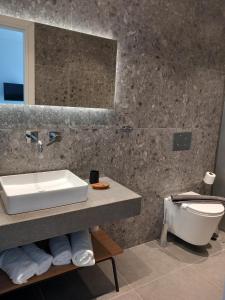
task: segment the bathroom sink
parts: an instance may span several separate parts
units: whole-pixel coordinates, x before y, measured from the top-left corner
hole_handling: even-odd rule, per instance
[[[13,214],[37,210],[59,206],[85,201],[87,200],[88,184],[68,170],[60,170],[58,171],[54,171],[34,173],[5,176],[0,177],[0,182],[2,187],[1,196],[6,210],[8,214]]]

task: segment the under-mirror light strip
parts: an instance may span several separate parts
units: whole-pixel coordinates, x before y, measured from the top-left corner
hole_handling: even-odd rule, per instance
[[[29,111],[29,108],[34,109],[32,108],[43,110],[48,110],[46,109],[55,110],[71,110],[69,111],[75,110],[77,113],[78,111],[85,112],[92,112],[96,111],[105,112],[110,112],[114,110],[111,108],[99,108],[81,107],[73,107],[63,106],[39,105],[27,105],[21,104],[23,105],[18,106],[18,104],[6,104],[8,105],[3,105],[2,108],[5,106],[7,106],[7,108],[16,109],[14,108],[26,110],[27,108]]]
[[[71,110],[76,109],[78,112],[78,110],[86,112],[91,111],[110,111],[113,109],[109,108],[99,108],[83,107],[78,107],[61,106],[41,105],[30,105],[30,107],[44,109],[48,108],[52,109],[65,110]]]
[[[74,26],[70,29],[73,31],[94,36],[108,39],[116,40],[117,39],[113,36],[112,32],[106,32],[98,31],[98,33],[95,29],[94,31],[90,29],[89,30],[79,27],[79,28],[76,26]]]
[[[116,40],[116,39],[113,34],[112,31],[92,30],[91,28],[84,27],[74,24],[73,26],[70,22],[70,24],[66,24],[62,22],[57,21],[57,23],[53,21],[51,22],[48,20],[42,18],[38,18],[37,20],[31,18],[27,18],[25,19],[19,16],[15,16],[11,14],[6,15],[5,13],[6,16],[12,17],[14,18],[41,24],[55,27],[60,28],[67,30],[76,31],[76,32],[90,35],[103,38],[109,39]]]

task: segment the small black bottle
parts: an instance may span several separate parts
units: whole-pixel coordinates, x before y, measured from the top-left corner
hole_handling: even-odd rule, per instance
[[[95,170],[91,170],[90,173],[90,175],[89,180],[90,184],[98,183],[99,181],[99,171]]]

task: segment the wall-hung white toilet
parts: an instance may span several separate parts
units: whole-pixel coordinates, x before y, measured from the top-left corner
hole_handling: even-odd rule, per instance
[[[187,202],[180,204],[173,203],[170,196],[164,199],[164,224],[161,237],[161,245],[165,247],[166,241],[167,231],[172,233],[187,242],[192,244],[201,246],[208,244],[213,234],[213,233],[217,231],[218,225],[222,218],[224,214],[224,206],[219,203],[199,203]],[[197,194],[192,192],[184,194],[193,194],[191,195]]]

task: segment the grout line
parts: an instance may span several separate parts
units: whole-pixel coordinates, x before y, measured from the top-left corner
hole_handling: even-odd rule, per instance
[[[137,289],[144,287],[168,276],[169,275],[171,275],[179,271],[190,268],[191,266],[195,266],[195,264],[205,260],[206,258],[209,259],[215,255],[219,254],[220,253],[225,252],[225,248],[221,248],[223,249],[217,251],[213,253],[207,257],[203,257],[198,259],[196,259],[195,263],[188,263],[184,266],[179,267],[165,274],[159,276],[153,279],[148,282],[141,284],[141,283],[136,286],[133,285],[133,283],[129,283],[123,275],[118,271],[117,270],[118,274],[125,283],[128,288],[128,290],[120,292],[118,295],[116,294],[109,298],[111,300],[111,299],[115,299],[115,300],[121,296],[121,295],[125,295],[131,292],[138,296],[140,300],[144,300],[143,299],[139,293],[138,294]],[[154,240],[150,242],[152,242],[156,245],[158,249],[161,249],[157,242],[157,240]],[[211,282],[208,283],[212,284],[212,285],[217,288],[219,287]],[[131,249],[140,246],[141,245],[136,245],[136,246],[129,248]],[[161,250],[165,255],[169,255],[167,253]],[[143,243],[142,245],[146,244],[147,243]]]
[[[124,288],[125,287],[127,288],[127,290],[121,291],[121,288],[123,288],[122,286],[120,289],[119,293],[116,293],[113,291],[108,294],[113,293],[115,293],[110,296],[109,295],[109,300],[118,298],[119,297],[122,295],[124,295],[130,292],[135,292],[135,290],[133,286],[129,283],[128,282],[124,276],[118,271],[118,270],[117,268],[118,281],[120,277],[124,282],[125,284]],[[106,293],[105,296],[107,295]],[[104,298],[104,295],[103,296]]]
[[[196,261],[192,263],[186,263],[189,265],[193,265],[198,262],[200,262],[215,255],[217,255],[217,254],[222,252],[225,251],[225,248],[221,248],[223,249],[217,250],[214,252],[205,257],[203,256],[200,258],[196,258]],[[159,249],[164,253],[167,255],[170,255],[165,251],[163,251],[164,247],[163,249],[159,244],[159,242],[160,241],[156,240],[151,241],[156,245],[158,249]],[[178,247],[177,244],[172,241],[170,242],[168,242],[168,244],[171,243],[174,245]],[[182,248],[181,249],[185,251],[187,250],[183,248]],[[221,244],[220,241],[219,243]]]
[[[159,278],[153,280],[148,283],[146,283],[140,286],[137,286],[135,289],[136,293],[139,293],[136,290],[144,287],[160,280],[165,277],[169,277],[167,276],[170,275],[180,271],[191,267],[193,265],[191,264],[189,265],[184,267],[173,271],[164,275]],[[223,293],[223,288],[221,289],[221,287],[220,287],[211,281],[208,281],[207,279],[207,284],[208,284],[217,289],[220,289],[222,290]],[[200,274],[199,276],[201,277],[204,282],[205,278]],[[142,298],[141,298],[142,300],[144,299]]]
[[[119,296],[124,296],[130,293],[132,293],[136,295],[140,300],[144,300],[143,299],[139,293],[134,289],[129,291],[128,291],[119,295],[116,295],[116,296],[109,299],[109,300],[114,299],[115,300],[119,298],[121,297]]]
[[[160,275],[157,277],[153,279],[149,280],[149,281],[142,284],[140,283],[141,284],[137,284],[137,286],[134,286],[134,289],[138,289],[148,285],[156,281],[163,279],[163,278],[169,276],[167,275],[171,275],[188,267],[186,266],[182,267],[181,267],[171,271],[165,274],[161,275]]]
[[[206,259],[210,259],[214,255],[216,255],[225,251],[225,248],[222,248],[222,249],[215,252],[207,257],[203,257],[198,259],[196,259],[195,263],[188,263],[184,266],[179,267],[173,270],[168,272],[168,273],[161,275],[153,279],[148,282],[141,284],[141,283],[136,286],[133,285],[133,283],[131,283],[132,287],[135,289],[142,287],[143,287],[167,276],[175,273],[178,271],[180,271],[188,268],[195,265],[197,263],[199,263],[205,261]],[[157,240],[154,240],[150,242],[152,242],[156,245],[158,249],[161,249],[157,242]],[[169,255],[166,252],[162,251],[165,255]],[[135,246],[136,247],[140,245]]]
[[[148,282],[141,284],[136,287],[133,288],[138,289],[146,286],[164,278],[177,272],[185,269],[191,265],[186,265],[188,266],[181,267],[169,272],[170,273],[167,273],[157,277],[158,278],[153,279]]]
[[[113,296],[109,298],[111,299],[109,300],[114,299],[115,299],[121,296],[122,295],[126,295],[128,293],[132,292],[136,292],[133,286],[129,283],[126,282],[128,281],[125,281],[126,285],[126,286],[128,289],[129,290],[122,291],[120,290],[118,294],[111,295]],[[122,277],[123,281],[124,279],[118,271],[116,272]]]
[[[142,296],[135,290],[134,291],[136,295],[137,295],[140,300],[143,300]]]
[[[127,293],[134,292],[136,293],[135,288],[131,285],[133,284],[128,283],[124,276],[117,270],[117,272],[119,276],[125,283],[127,288],[129,289],[126,290],[121,292],[121,290],[118,295],[116,294],[111,296],[113,297],[109,299],[115,299],[121,296],[122,295],[126,295]]]
[[[113,294],[110,296],[109,294],[105,294],[100,297],[103,297],[103,300],[104,300],[104,296],[109,297],[108,300],[116,299],[120,297],[121,296],[125,295],[131,292],[135,292],[135,291],[132,287],[132,289],[124,291],[119,291],[119,293]]]
[[[202,275],[202,274],[200,271],[199,277],[203,278],[202,279],[202,281],[206,281],[206,282],[214,287],[214,288],[221,289],[221,287],[212,281],[204,278]],[[189,266],[189,268],[191,267],[193,266]],[[223,291],[223,288],[222,289]]]

